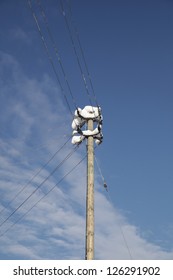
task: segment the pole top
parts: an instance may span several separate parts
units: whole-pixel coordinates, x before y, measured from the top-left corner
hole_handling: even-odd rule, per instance
[[[103,137],[102,130],[102,126],[103,118],[101,112],[101,107],[95,107],[86,105],[82,110],[81,108],[77,108],[75,111],[74,116],[72,123],[72,130],[73,128],[72,137],[72,144],[79,144],[86,138],[90,136],[91,136],[95,139],[95,143],[98,145],[102,143]],[[93,120],[94,123],[96,123],[96,127],[92,130],[84,130],[80,129],[89,121],[87,120]]]

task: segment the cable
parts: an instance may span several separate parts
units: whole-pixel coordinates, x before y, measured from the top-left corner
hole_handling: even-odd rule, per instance
[[[125,235],[121,226],[119,225],[120,230],[123,237],[124,242],[128,252],[131,260],[133,260],[132,254],[126,239],[125,236]]]
[[[128,253],[130,257],[130,259],[133,259],[129,246],[125,237],[125,235],[121,226],[120,224],[119,227],[119,228],[124,241],[124,243],[127,249]],[[108,193],[108,188],[104,177],[100,167],[98,163],[98,161],[95,155],[94,154],[95,158],[95,159],[97,166],[98,169],[101,177],[103,181],[103,185]],[[109,193],[108,194],[108,199],[111,204],[113,204]]]
[[[97,107],[99,107],[97,100],[97,99],[94,88],[91,77],[90,75],[88,66],[86,60],[84,53],[84,52],[81,42],[78,30],[75,23],[73,19],[71,6],[70,3],[71,2],[68,2],[69,6],[68,4],[70,14],[71,16],[72,21],[71,19],[71,21],[74,27],[74,29],[78,43],[84,63],[86,70],[87,74],[90,84],[92,91]]]
[[[54,158],[65,146],[69,141],[71,138],[71,137],[59,148],[47,162],[40,168],[28,182],[23,186],[21,190],[19,190],[19,192],[15,195],[11,201],[9,201],[9,202],[6,207],[5,207],[0,211],[0,215],[4,212],[5,208],[6,210],[8,206],[11,205],[12,202],[20,195],[33,180],[33,179],[37,178],[36,177]]]
[[[69,110],[72,116],[73,116],[73,114],[69,103],[66,95],[63,88],[61,83],[60,80],[60,79],[56,70],[53,60],[51,56],[47,45],[42,32],[36,16],[32,7],[31,1],[29,0],[28,1],[28,5],[31,11],[31,13],[35,22],[39,33],[43,44],[47,55],[50,63],[52,67],[54,73],[56,77],[56,78],[61,90],[61,92],[65,100]]]
[[[70,86],[68,81],[67,76],[64,69],[63,64],[60,57],[59,52],[56,46],[54,38],[50,29],[49,26],[47,17],[40,0],[37,0],[38,5],[40,10],[40,12],[43,18],[44,22],[46,26],[47,31],[51,41],[57,58],[62,72],[67,85],[69,91],[72,98],[74,104],[77,110],[77,105],[74,97]]]
[[[45,195],[44,193],[44,196],[39,199],[30,209],[26,212],[16,221],[1,234],[0,237],[4,236],[5,234],[6,233],[21,220],[36,206],[39,202],[43,199],[58,186],[69,174],[73,172],[76,167],[80,165],[82,161],[86,158],[86,154],[85,157],[82,158],[70,171],[63,176],[61,180],[59,180],[59,182],[54,185]]]
[[[76,146],[64,159],[60,162],[58,166],[56,166],[56,168],[43,180],[25,200],[12,212],[0,225],[1,228],[2,226],[2,225],[10,219],[22,206],[35,194],[37,190],[39,190],[44,183],[53,175],[62,164],[64,164],[65,161],[69,158],[70,158],[73,153],[77,150],[78,146]]]
[[[102,172],[100,167],[98,163],[98,161],[96,157],[96,155],[94,155],[95,157],[95,159],[97,166],[99,172],[103,182],[103,185],[107,192],[108,192],[108,187]]]
[[[61,83],[60,79],[55,67],[53,60],[51,56],[40,26],[36,15],[33,10],[32,5],[30,0],[28,0],[28,4],[35,22],[42,41],[51,65],[52,65],[53,70],[57,79],[58,83],[60,86],[61,92],[67,104],[68,108],[70,112],[74,119],[74,117],[72,111],[63,87]],[[57,57],[62,71],[68,88],[74,104],[77,109],[77,105],[71,90],[65,71],[56,47],[55,42],[49,27],[47,18],[40,1],[38,0],[37,0],[42,16],[46,25],[47,31],[49,35],[51,41],[56,55]],[[72,44],[77,60],[80,70],[85,86],[86,90],[90,103],[90,104],[93,108],[88,88],[85,76],[82,69],[75,45],[71,32],[66,16],[63,5],[62,1],[60,1],[62,12],[64,16],[66,24],[70,37]]]
[[[83,80],[87,95],[89,99],[90,104],[94,113],[94,109],[92,104],[91,95],[90,95],[86,79],[83,71],[82,68],[79,57],[77,53],[77,51],[73,37],[67,17],[64,7],[63,2],[64,1],[60,0],[61,11],[65,21],[66,27],[68,31],[69,35],[72,45],[77,61],[77,65],[78,64],[82,79]],[[97,101],[95,93],[91,79],[87,65],[83,50],[78,33],[76,28],[74,26],[75,33],[77,32],[76,36],[82,56],[86,70],[88,77],[90,81],[90,83],[94,97],[97,107],[100,108]],[[70,12],[72,15],[71,11]]]
[[[121,234],[126,248],[131,260],[133,260],[132,254],[126,238],[125,235],[125,234],[121,225],[119,224],[118,224],[120,231]],[[112,202],[110,194],[108,192],[108,198],[109,202],[113,205],[113,202]]]
[[[89,91],[86,80],[85,76],[83,72],[81,64],[77,52],[73,38],[70,28],[66,15],[64,8],[63,2],[64,1],[60,0],[61,9],[63,17],[64,17],[66,26],[69,34],[73,49],[74,49],[74,51],[77,61],[79,67],[83,82],[84,82],[84,84],[86,91],[87,94],[90,102],[91,107],[92,105],[92,103]]]
[[[57,72],[52,58],[50,54],[49,50],[42,32],[36,16],[32,7],[31,1],[29,0],[28,0],[28,4],[35,22],[39,33],[47,55],[50,63],[52,67],[53,71],[55,75],[61,90],[61,92],[67,104],[67,106],[74,120],[74,114],[73,114],[69,103],[63,87],[60,80],[59,76]],[[40,9],[45,22],[48,33],[54,48],[55,53],[57,57],[66,82],[68,88],[74,104],[77,110],[77,105],[73,95],[65,73],[64,68],[63,66],[57,49],[51,32],[48,23],[47,18],[43,10],[42,11],[42,6],[40,2]],[[39,5],[39,2],[38,3]]]

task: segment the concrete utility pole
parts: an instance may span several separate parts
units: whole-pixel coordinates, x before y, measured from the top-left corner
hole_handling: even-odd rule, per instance
[[[87,188],[86,207],[86,256],[86,260],[92,260],[94,257],[94,143],[93,136],[89,136],[87,142]],[[88,125],[88,130],[94,131],[93,130],[93,120],[91,119],[87,121]]]
[[[102,128],[102,122],[103,118],[101,114],[101,107],[86,106],[82,109],[78,107],[75,111],[74,118],[72,124],[73,134],[72,140],[72,144],[77,144],[78,145],[87,139],[87,181],[86,204],[86,238],[85,259],[88,260],[94,260],[94,140],[97,145],[101,144],[103,139]],[[87,123],[87,130],[82,130],[83,125]],[[96,123],[96,127],[94,129],[94,123]]]

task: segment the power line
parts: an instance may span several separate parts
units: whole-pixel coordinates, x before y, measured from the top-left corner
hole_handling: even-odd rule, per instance
[[[96,156],[97,155],[93,155],[95,156],[95,160],[97,165],[98,170],[102,179],[104,188],[107,190],[105,191],[108,191],[108,187],[102,172],[97,159]]]
[[[120,224],[119,227],[119,228],[121,232],[124,242],[124,243],[126,247],[131,260],[133,260],[132,254],[127,241],[123,230]]]
[[[45,182],[56,172],[61,165],[63,165],[66,160],[71,157],[72,154],[77,150],[78,146],[76,146],[56,167],[42,182],[38,185],[26,199],[14,210],[13,211],[0,225],[1,228],[5,223],[6,222],[22,207],[36,192],[37,191],[38,191]]]
[[[35,22],[39,33],[44,47],[50,63],[52,67],[53,71],[55,75],[61,90],[61,92],[67,104],[67,106],[72,116],[73,116],[73,114],[69,103],[63,87],[61,83],[60,79],[55,67],[53,60],[51,56],[47,45],[39,24],[38,21],[36,14],[35,14],[30,0],[28,0],[28,4]],[[42,15],[44,19],[49,36],[53,45],[54,50],[57,57],[66,82],[68,88],[74,104],[76,109],[77,109],[77,105],[71,90],[67,77],[65,73],[64,68],[62,63],[53,37],[49,27],[47,18],[41,4],[41,2],[38,2],[40,9]]]
[[[66,27],[69,34],[70,39],[75,55],[77,62],[81,75],[86,91],[91,107],[93,108],[91,97],[87,83],[87,81],[83,70],[82,67],[79,56],[77,52],[77,49],[75,45],[75,40],[73,39],[73,35],[68,20],[62,0],[60,0],[60,8],[65,21]],[[74,25],[74,28],[76,35],[79,47],[83,60],[90,83],[95,101],[98,108],[100,108],[97,101],[94,89],[89,72],[83,49],[81,43],[78,32],[77,33],[77,29]],[[72,12],[70,7],[70,13],[72,16]],[[72,26],[72,21],[71,24]],[[94,113],[94,108],[93,111]]]
[[[55,67],[53,60],[51,56],[47,45],[44,37],[39,24],[37,18],[36,14],[35,14],[30,0],[28,0],[28,5],[31,11],[31,13],[35,22],[39,33],[44,47],[50,63],[52,67],[54,73],[56,77],[56,78],[61,90],[61,92],[65,100],[69,110],[71,114],[72,116],[73,114],[71,108],[66,95],[64,91],[64,89],[62,85],[58,74]]]
[[[61,6],[63,17],[64,15],[65,22],[75,54],[80,71],[83,80],[87,95],[89,99],[92,108],[92,102],[87,82],[77,51],[70,26],[64,9],[63,1],[61,0],[60,1]],[[75,105],[76,109],[77,109],[76,103],[69,85],[65,71],[57,50],[54,39],[50,30],[47,19],[46,15],[39,0],[37,0],[42,15],[51,41],[56,55],[58,59],[65,80],[73,101]],[[55,68],[53,61],[46,43],[37,18],[32,8],[31,2],[32,1],[28,0],[28,3],[30,7],[32,14],[37,26],[40,35],[50,62],[52,66],[56,76],[61,88],[61,92],[62,92],[64,96],[70,111],[72,113],[68,102],[67,97],[62,86],[58,75]],[[88,165],[88,170],[91,169],[88,173],[88,179],[90,176],[90,180],[88,180],[88,186],[92,184],[92,190],[90,187],[90,194],[94,192],[91,191],[94,189],[93,170],[90,172],[93,167],[93,139],[92,134],[88,139],[88,144],[90,139],[90,152],[88,152],[88,156],[89,154],[91,159],[92,156],[92,160]],[[80,40],[77,33],[76,35],[78,39],[78,42],[87,73],[96,103],[98,104],[89,72],[84,54],[80,41]],[[0,226],[6,222],[35,192],[37,189],[29,196],[28,196],[22,204],[17,208],[11,214]],[[91,214],[89,211],[91,208],[93,213],[94,206],[94,202],[93,204],[90,198],[90,204],[87,209],[89,214],[88,217],[93,216],[93,221],[94,219],[94,215],[89,215]],[[94,229],[93,231],[89,230],[89,226],[88,229],[86,236],[90,235],[93,240],[94,233]],[[89,120],[88,123],[92,121],[92,125],[90,127],[88,124],[89,130],[93,130],[93,120]],[[89,221],[89,218],[88,220],[88,224],[93,224],[93,222]],[[43,184],[49,177],[49,176],[42,182]],[[87,247],[87,251],[89,252],[91,248]],[[91,197],[88,191],[88,193],[87,197]],[[54,173],[56,169],[52,171]],[[89,240],[88,244],[91,243]],[[89,160],[89,155],[88,157],[88,162]],[[52,173],[49,175],[51,176]],[[94,109],[93,112],[95,112]],[[92,181],[92,183],[89,182]]]
[[[68,31],[72,46],[76,57],[77,61],[80,71],[82,79],[83,80],[86,91],[87,94],[90,102],[91,107],[92,106],[92,102],[89,91],[87,84],[87,82],[83,71],[82,68],[79,57],[77,53],[77,51],[74,40],[72,34],[66,15],[64,8],[63,2],[64,1],[60,0],[61,9],[63,17],[64,17],[66,26]]]
[[[69,141],[71,138],[71,137],[57,150],[45,164],[36,172],[33,176],[19,191],[8,203],[0,212],[0,216],[4,211],[4,210],[8,208],[8,206],[10,206],[13,201],[24,191],[27,187],[40,173],[55,157],[65,146]]]
[[[82,161],[86,158],[86,154],[73,168],[60,179],[58,183],[57,183],[45,194],[26,212],[9,227],[0,235],[0,237],[4,236],[5,234],[6,233],[21,220],[37,205],[38,205],[38,203],[42,200],[51,192],[65,179],[68,175],[74,171],[76,167],[80,165]]]
[[[124,243],[127,249],[128,253],[130,257],[130,259],[133,259],[132,254],[127,241],[123,230],[121,225],[119,223],[119,228],[122,236],[123,238]],[[97,159],[95,155],[95,159],[97,166],[99,172],[103,182],[103,186],[104,186],[107,192],[108,192],[108,187],[102,172]],[[108,194],[108,199],[111,204],[113,204],[109,193]]]
[[[49,26],[47,17],[40,0],[37,0],[38,5],[40,9],[40,12],[43,18],[44,22],[45,23],[48,34],[53,46],[53,48],[55,52],[57,58],[62,72],[67,85],[67,87],[69,91],[72,98],[74,104],[77,110],[77,106],[76,101],[74,97],[69,83],[65,71],[62,61],[60,57],[59,52],[56,46],[54,38],[50,29]]]
[[[36,14],[35,14],[30,0],[28,0],[28,4],[35,22],[39,33],[47,55],[54,72],[59,85],[60,85],[61,92],[66,102],[71,115],[73,115],[72,111],[63,87],[60,80],[59,76],[57,72],[51,55],[45,39],[41,30]],[[59,62],[60,66],[62,72],[72,99],[75,106],[77,109],[77,104],[72,93],[64,68],[57,49],[55,43],[55,41],[52,35],[51,31],[49,27],[47,18],[40,1],[38,0],[37,0],[42,16],[46,25],[46,28],[53,46],[54,50]],[[63,16],[64,16],[67,29],[69,33],[72,44],[76,57],[81,74],[85,87],[91,106],[92,106],[92,103],[89,91],[86,80],[77,52],[73,38],[64,9],[64,7],[62,1],[60,1]],[[85,58],[84,58],[86,66],[87,67],[87,66]],[[88,67],[87,72],[89,76],[89,74]],[[83,53],[83,51],[81,46],[81,50]],[[84,52],[83,54],[83,58],[84,56]]]
[[[71,2],[67,2],[69,3],[68,7],[69,5],[69,9],[71,17],[72,21],[71,19],[72,24],[74,27],[74,29],[78,43],[84,63],[86,70],[87,74],[90,84],[94,98],[97,106],[99,107],[97,100],[97,99],[94,88],[91,77],[87,63],[84,52],[81,42],[78,30],[75,23],[73,19],[71,6],[70,3]]]

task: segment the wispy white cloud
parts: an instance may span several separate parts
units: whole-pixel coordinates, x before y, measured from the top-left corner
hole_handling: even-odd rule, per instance
[[[9,33],[10,38],[14,41],[15,40],[16,42],[16,40],[25,44],[30,45],[31,45],[31,38],[33,37],[28,35],[32,35],[30,33],[26,34],[26,33],[21,27],[17,26],[16,27],[10,30]]]
[[[16,194],[51,156],[67,139],[66,135],[71,133],[71,117],[63,104],[61,97],[54,82],[45,74],[41,80],[28,78],[23,72],[18,62],[11,56],[1,52],[0,57],[1,62],[0,69],[3,79],[1,80],[0,107],[3,116],[0,121],[2,127],[0,140],[0,190],[1,194],[0,207],[0,212]],[[85,161],[75,170],[58,186],[26,215],[24,219],[8,230],[0,239],[0,253],[7,258],[40,259],[77,259],[84,258],[85,236],[85,209],[86,175]],[[121,213],[113,205],[107,196],[100,188],[96,178],[95,195],[95,241],[96,259],[129,259],[131,255],[135,259],[173,259],[173,252],[165,252],[162,248],[151,243],[141,237],[140,232],[135,225],[131,225]],[[43,186],[26,204],[0,228],[1,234],[5,231],[23,215],[75,165],[79,162],[86,152],[81,147]],[[50,173],[55,167],[73,148],[70,142],[52,161],[25,189],[0,216],[0,224],[17,207],[23,202],[26,198]]]

